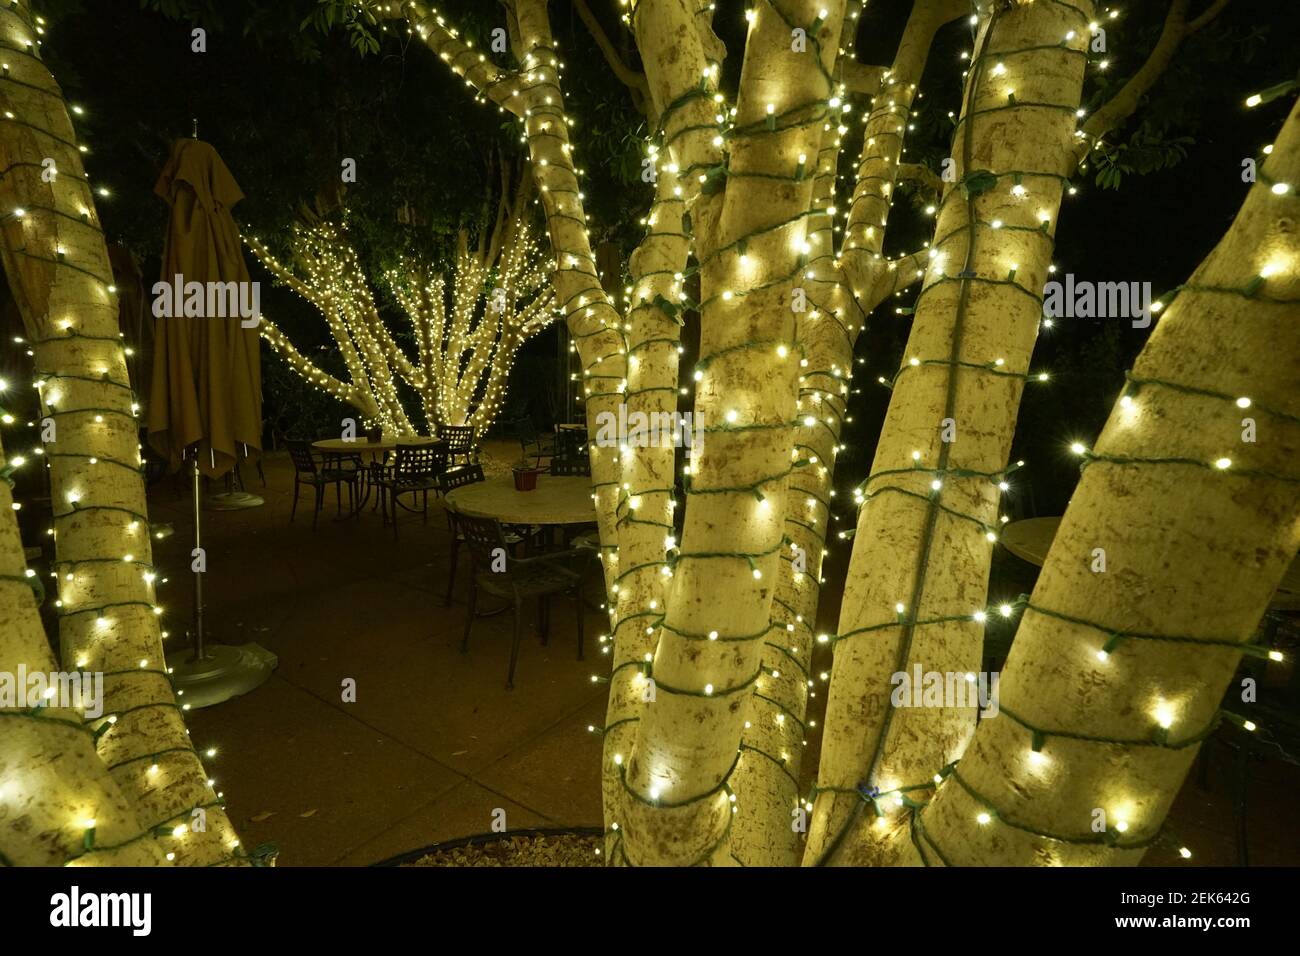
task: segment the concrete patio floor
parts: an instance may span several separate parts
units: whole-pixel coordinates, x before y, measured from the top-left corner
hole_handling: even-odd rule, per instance
[[[552,603],[550,645],[541,646],[528,608],[513,691],[505,690],[512,613],[477,619],[467,655],[458,650],[466,615],[467,556],[463,554],[453,604],[443,607],[450,541],[442,507],[431,499],[428,523],[404,513],[397,541],[369,506],[359,518],[336,521],[332,493],[315,532],[311,529],[311,489],[304,488],[295,522],[289,523],[293,471],[283,454],[265,459],[266,487],[247,469],[248,488],[265,499],[263,508],[204,513],[206,629],[211,640],[227,644],[259,643],[280,657],[271,680],[242,698],[190,713],[188,720],[196,746],[219,749],[208,764],[248,847],[271,840],[280,846],[279,865],[365,865],[445,839],[490,831],[499,808],[508,828],[600,825],[599,738],[586,728],[604,721],[604,688],[589,679],[602,665],[596,640],[605,622],[590,609],[585,620],[588,662],[577,661],[574,602],[561,598]],[[192,530],[188,484],[169,477],[151,489],[151,520],[175,523],[175,535],[156,543],[155,562],[170,579],[160,590],[172,654],[180,647],[193,603],[188,569]],[[356,702],[343,702],[343,681],[356,681]]]

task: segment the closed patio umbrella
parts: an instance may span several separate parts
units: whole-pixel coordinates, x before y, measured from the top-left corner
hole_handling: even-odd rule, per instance
[[[177,139],[154,191],[171,206],[159,284],[155,288],[153,311],[156,319],[155,363],[148,426],[150,444],[176,470],[185,457],[196,454],[201,472],[213,479],[227,474],[242,456],[260,453],[262,430],[260,343],[254,317],[242,315],[261,304],[243,258],[239,233],[230,209],[244,197],[230,171],[210,144],[194,139]]]
[[[214,479],[229,473],[243,456],[260,455],[262,429],[259,322],[260,295],[247,270],[231,209],[244,195],[214,147],[196,138],[177,140],[154,190],[171,208],[162,261],[161,280],[153,289],[152,310],[155,320],[155,347],[148,416],[148,442],[176,471],[187,459],[191,470],[194,499],[195,543],[193,650],[186,660],[172,663],[174,684],[186,692],[185,701],[194,708],[218,703],[256,687],[269,676],[276,657],[255,644],[234,647],[204,643],[202,579],[207,565],[201,542],[200,473]],[[258,497],[240,496],[243,506],[263,503]]]

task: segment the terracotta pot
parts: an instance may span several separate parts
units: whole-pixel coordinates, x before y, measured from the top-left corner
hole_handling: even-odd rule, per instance
[[[521,491],[528,491],[535,490],[538,476],[542,471],[539,469],[534,468],[525,470],[513,470],[514,482],[516,490]]]

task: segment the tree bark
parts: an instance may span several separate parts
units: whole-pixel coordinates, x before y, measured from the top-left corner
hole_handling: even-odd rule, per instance
[[[1296,106],[1229,230],[1162,314],[1086,464],[1024,615],[1001,678],[999,716],[981,722],[969,751],[926,807],[894,822],[894,862],[940,865],[1135,865],[1156,836],[1204,737],[1216,728],[1226,707],[1250,719],[1251,704],[1233,684],[1241,656],[1300,542],[1300,398],[1294,388],[1300,374],[1300,105]],[[1105,572],[1097,571],[1098,548],[1104,550]],[[1245,418],[1259,429],[1248,437]]]
[[[27,697],[19,696],[13,709],[0,708],[0,866],[118,865],[133,866],[167,865],[162,849],[153,837],[139,837],[143,829],[130,800],[122,793],[95,750],[93,731],[84,725],[82,712],[59,704],[30,708]],[[60,669],[51,653],[29,583],[9,482],[0,478],[0,672],[16,682],[18,673],[56,675]],[[87,847],[87,824],[94,821],[94,838]],[[7,463],[0,449],[0,475]],[[13,456],[10,467],[26,457]],[[25,696],[26,682],[16,689]]]
[[[936,770],[961,754],[973,731],[976,707],[890,708],[891,676],[921,664],[926,671],[963,674],[980,671],[982,628],[970,615],[984,606],[998,501],[1019,402],[1041,313],[1040,299],[1053,249],[1052,227],[1073,161],[1075,114],[1082,87],[1090,1],[1077,6],[1039,3],[998,8],[981,20],[953,150],[959,187],[948,191],[939,210],[932,258],[872,468],[859,496],[862,503],[837,636],[814,811],[804,862],[824,862],[866,807],[859,784],[891,802],[901,791],[928,783]],[[865,230],[848,242],[871,241]]]

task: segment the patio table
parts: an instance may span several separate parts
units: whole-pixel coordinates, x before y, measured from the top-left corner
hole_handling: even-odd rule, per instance
[[[593,523],[596,519],[591,480],[588,476],[555,476],[544,473],[538,476],[536,489],[525,492],[515,490],[512,474],[455,488],[446,494],[445,503],[453,510],[472,517],[495,518],[504,524],[554,526]]]

